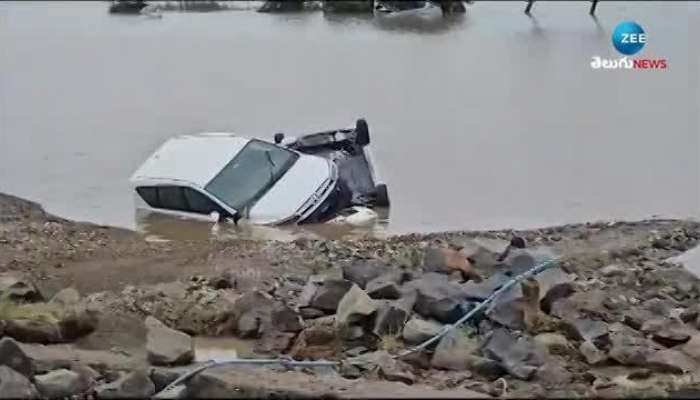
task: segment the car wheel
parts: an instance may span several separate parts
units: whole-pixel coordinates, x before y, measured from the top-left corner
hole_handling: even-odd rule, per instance
[[[370,143],[369,130],[368,125],[365,119],[359,119],[356,121],[355,134],[356,134],[355,138],[355,142],[359,145],[363,147]]]
[[[375,205],[379,207],[389,207],[390,203],[388,193],[387,186],[384,184],[377,184],[374,191],[375,197]]]

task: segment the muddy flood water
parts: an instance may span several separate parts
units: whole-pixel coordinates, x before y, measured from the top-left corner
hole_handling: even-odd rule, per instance
[[[371,128],[373,154],[380,177],[387,183],[393,204],[388,216],[369,231],[377,234],[514,227],[521,228],[603,219],[640,219],[654,216],[694,217],[700,214],[700,174],[698,137],[700,4],[693,2],[600,2],[597,20],[587,15],[588,2],[536,3],[532,20],[523,15],[524,2],[476,2],[463,17],[435,20],[388,21],[369,17],[329,16],[320,11],[276,15],[257,13],[248,7],[218,12],[164,12],[162,18],[108,15],[109,3],[0,2],[0,190],[41,202],[48,211],[65,217],[145,230],[158,239],[209,237],[209,224],[136,214],[128,176],[164,139],[177,134],[223,130],[269,139],[280,130],[290,135],[353,125],[356,118],[365,116]],[[668,59],[668,70],[592,71],[591,57],[619,58],[609,38],[617,23],[627,18],[641,23],[650,39],[639,57]],[[324,226],[304,228],[245,227],[223,231],[232,235],[285,239],[307,234],[336,238],[366,231]]]

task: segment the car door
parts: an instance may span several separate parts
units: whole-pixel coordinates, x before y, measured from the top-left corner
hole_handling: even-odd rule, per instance
[[[179,214],[193,214],[198,217],[205,217],[215,211],[219,213],[222,218],[231,216],[229,212],[204,194],[192,188],[188,187],[172,185],[159,185],[157,186],[140,187],[135,190],[144,201],[152,207],[156,209]]]

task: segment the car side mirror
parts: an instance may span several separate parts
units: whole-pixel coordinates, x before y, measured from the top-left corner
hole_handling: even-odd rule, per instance
[[[275,144],[279,144],[283,141],[285,136],[284,133],[276,133],[274,136],[274,142]]]

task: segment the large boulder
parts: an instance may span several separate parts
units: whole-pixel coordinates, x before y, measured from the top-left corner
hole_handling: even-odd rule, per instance
[[[671,347],[688,342],[694,330],[687,327],[679,321],[674,319],[662,318],[654,318],[643,321],[639,331],[652,336],[653,340],[667,347]]]
[[[66,369],[58,369],[44,374],[35,376],[35,380],[36,386],[42,396],[52,399],[69,397],[80,394],[87,390],[80,375],[73,371]]]
[[[378,300],[379,304],[374,323],[373,333],[378,336],[389,335],[399,335],[411,314],[413,306],[413,298],[408,297],[400,300]]]
[[[545,363],[545,351],[528,336],[518,337],[504,329],[496,329],[488,339],[482,351],[488,356],[500,362],[509,374],[519,379],[528,380],[532,378],[538,368]]]
[[[314,295],[310,305],[315,308],[331,313],[335,313],[341,300],[353,285],[353,281],[345,280],[330,279],[324,281],[322,285],[319,287]]]
[[[8,367],[30,379],[32,379],[34,375],[35,367],[33,362],[29,356],[23,351],[15,340],[9,337],[0,338],[0,364]]]
[[[377,306],[376,301],[369,297],[366,292],[356,285],[353,285],[349,291],[342,298],[338,305],[335,322],[336,326],[340,330],[349,328],[353,325],[361,325],[369,319],[377,310]]]
[[[44,299],[42,295],[31,280],[20,274],[9,272],[0,273],[0,299],[8,299],[12,301],[27,302],[34,302],[43,301]]]
[[[185,333],[170,328],[152,316],[148,316],[145,321],[145,325],[147,329],[147,339],[146,348],[148,361],[153,365],[183,365],[191,363],[194,358],[194,345],[192,337]]]
[[[452,323],[459,319],[465,312],[463,305],[467,298],[460,285],[449,281],[447,276],[439,273],[426,273],[420,278],[407,283],[405,286],[409,289],[415,290],[416,298],[414,309],[417,313],[426,318],[431,318],[446,323]]]
[[[405,342],[411,344],[419,344],[431,338],[441,332],[444,327],[444,325],[432,320],[425,320],[414,316],[409,320],[406,323],[403,328],[402,336]]]
[[[138,369],[120,378],[113,382],[101,385],[95,388],[95,394],[98,399],[112,399],[135,398],[148,398],[155,394],[155,385],[151,380],[147,371]]]
[[[0,398],[15,399],[26,398],[31,399],[38,398],[39,394],[34,385],[23,375],[4,365],[0,365]]]
[[[377,299],[397,299],[401,297],[401,293],[400,286],[402,282],[402,273],[398,272],[389,272],[375,278],[367,283],[366,290],[370,297]]]

